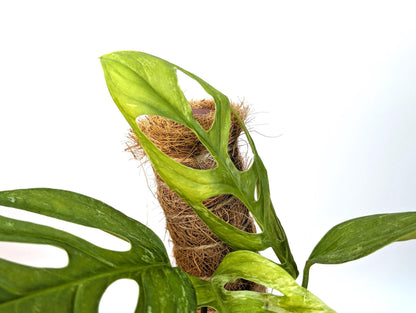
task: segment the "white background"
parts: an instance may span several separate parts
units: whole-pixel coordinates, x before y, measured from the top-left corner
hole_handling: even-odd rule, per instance
[[[269,173],[273,202],[286,231],[300,270],[317,241],[334,225],[350,218],[383,212],[416,211],[416,8],[412,1],[289,1],[84,1],[3,1],[0,5],[0,190],[34,187],[51,187],[76,191],[99,199],[146,224],[167,242],[162,213],[148,188],[144,172],[124,149],[128,126],[114,105],[107,90],[98,57],[117,50],[139,50],[162,57],[196,74],[236,101],[243,99],[253,108],[253,120],[250,125],[257,147]],[[414,312],[416,244],[410,241],[393,244],[369,257],[342,265],[316,265],[311,269],[310,290],[339,312]],[[1,245],[0,256],[12,259],[27,255],[35,262],[51,262],[55,254],[44,250],[38,253],[8,245]],[[101,312],[123,312],[118,297],[113,307]],[[1,208],[1,213],[15,216],[11,209]],[[109,241],[93,234],[103,244]]]

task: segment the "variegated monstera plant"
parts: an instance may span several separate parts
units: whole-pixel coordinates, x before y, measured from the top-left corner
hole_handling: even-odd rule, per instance
[[[35,268],[0,259],[0,313],[59,312],[88,313],[97,312],[102,294],[111,283],[122,278],[131,278],[139,284],[140,290],[136,312],[196,312],[197,308],[213,307],[220,313],[260,312],[335,312],[307,290],[310,267],[315,263],[338,264],[361,258],[395,241],[416,239],[416,212],[373,215],[347,221],[332,228],[315,247],[305,265],[302,287],[295,282],[298,275],[297,266],[291,254],[286,236],[271,203],[267,172],[247,129],[242,125],[254,155],[252,165],[245,171],[238,171],[227,154],[228,137],[232,112],[228,98],[200,78],[177,66],[154,56],[138,52],[126,51],[107,54],[101,60],[108,88],[116,104],[139,139],[154,168],[166,183],[189,204],[210,229],[215,234],[235,251],[227,255],[210,280],[205,281],[184,273],[181,269],[172,267],[162,241],[147,227],[102,202],[80,194],[56,189],[26,189],[0,192],[0,205],[29,211],[106,231],[129,242],[132,249],[124,252],[110,251],[63,231],[45,226],[0,216],[0,240],[5,241],[54,245],[64,249],[69,257],[69,265],[63,268]],[[180,123],[192,130],[216,160],[218,167],[208,170],[198,170],[187,167],[166,156],[143,134],[137,124],[137,118],[143,115],[158,115]],[[220,194],[231,194],[239,198],[247,207],[261,229],[260,233],[252,234],[240,230],[218,218],[202,204],[205,199]],[[198,82],[213,98],[216,106],[214,124],[206,131],[194,118],[188,102],[178,84],[178,70]],[[227,291],[223,285],[242,278],[279,291],[281,295],[248,291]],[[279,265],[255,253],[271,247],[280,261]]]

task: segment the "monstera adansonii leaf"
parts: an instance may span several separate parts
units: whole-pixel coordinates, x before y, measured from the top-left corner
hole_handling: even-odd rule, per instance
[[[272,312],[287,313],[291,312],[304,313],[335,313],[319,299],[303,287],[299,286],[291,276],[278,265],[254,252],[241,250],[228,254],[212,276],[208,282],[194,277],[190,277],[195,287],[198,304],[214,308],[220,313],[261,313]],[[279,292],[280,296],[270,293],[263,293],[252,291],[229,291],[224,287],[227,283],[235,281],[242,278],[263,285]]]
[[[416,212],[403,212],[399,213],[392,213],[371,215],[352,219],[337,225],[330,229],[314,248],[306,263],[302,285],[306,288],[308,284],[310,267],[314,264],[339,264],[359,259],[368,255],[394,242],[407,240],[416,239]]]
[[[65,249],[69,258],[69,264],[62,268],[39,268],[27,266],[0,259],[0,313],[30,313],[34,312],[51,313],[88,313],[97,312],[100,299],[107,286],[118,279],[127,278],[135,280],[140,287],[138,304],[135,312],[195,312],[196,308],[195,293],[191,283],[186,274],[179,269],[171,267],[165,248],[157,236],[148,228],[100,201],[72,192],[50,189],[26,189],[0,192],[0,205],[20,209],[103,230],[128,241],[131,245],[131,249],[125,252],[113,251],[101,248],[71,234],[49,227],[0,216],[0,241],[24,243],[46,244]]]
[[[217,236],[235,250],[261,251],[269,247],[273,248],[283,267],[295,278],[299,274],[291,253],[285,233],[276,215],[270,199],[269,183],[266,170],[258,154],[255,146],[245,126],[242,125],[254,156],[252,164],[248,170],[240,171],[235,167],[228,154],[228,142],[232,111],[228,98],[203,80],[180,67],[154,56],[139,52],[125,51],[111,53],[100,57],[109,91],[114,101],[137,136],[153,166],[164,181],[193,208],[196,213]],[[218,167],[208,170],[200,170],[189,168],[170,158],[159,150],[141,131],[136,120],[145,115],[158,115],[182,124],[192,130],[215,159]],[[208,210],[203,204],[204,200],[220,194],[232,194],[241,200],[247,207],[263,232],[256,234],[247,233],[227,223]],[[181,71],[200,84],[205,91],[213,97],[215,104],[215,119],[211,128],[206,130],[194,119],[191,108],[178,83],[177,71]]]
[[[151,230],[102,202],[77,193],[61,190],[41,188],[5,191],[0,192],[0,205],[24,210],[102,230],[127,241],[131,244],[131,250],[122,252],[104,249],[66,232],[46,226],[0,216],[0,241],[42,244],[55,246],[65,250],[69,258],[69,264],[62,268],[40,268],[23,265],[0,259],[0,313],[40,312],[45,313],[90,313],[97,312],[102,294],[111,283],[119,279],[126,278],[135,280],[140,288],[138,303],[135,312],[139,313],[152,312],[165,313],[196,312],[197,307],[215,307],[219,313],[241,313],[266,312],[287,313],[318,312],[325,313],[333,311],[320,300],[305,289],[297,285],[293,277],[277,264],[251,251],[239,251],[229,254],[208,282],[184,273],[181,269],[171,267],[163,244]],[[229,291],[224,288],[225,284],[241,278],[281,291],[281,296],[251,291]]]

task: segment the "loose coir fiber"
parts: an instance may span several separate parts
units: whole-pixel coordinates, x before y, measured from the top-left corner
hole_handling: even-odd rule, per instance
[[[233,250],[215,236],[187,204],[173,191],[167,185],[155,171],[155,177],[157,185],[157,197],[165,215],[167,228],[173,243],[173,252],[177,265],[189,274],[205,279],[210,277],[226,255]],[[195,169],[209,169],[216,167],[216,162],[194,133],[186,127],[178,123],[159,116],[147,116],[138,121],[138,125],[144,134],[163,152],[178,162]],[[244,204],[237,198],[231,195],[218,195],[204,201],[204,205],[216,215],[232,225],[242,230],[252,233],[256,232],[253,220]],[[229,138],[229,154],[236,167],[240,170],[245,170],[246,163],[239,150],[238,141],[242,128],[234,114],[231,114],[231,126]],[[215,111],[215,103],[211,100],[190,101],[194,117],[206,131],[213,123]],[[131,131],[129,135],[129,140],[127,150],[131,152],[135,158],[143,162],[147,158],[136,135]],[[241,280],[230,284],[226,288],[230,290],[249,290],[264,291],[263,287],[247,281]],[[243,122],[247,119],[248,108],[242,104],[231,104]]]

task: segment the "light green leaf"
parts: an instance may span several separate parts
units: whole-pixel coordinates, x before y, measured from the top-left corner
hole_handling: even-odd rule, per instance
[[[315,247],[306,263],[303,282],[303,286],[307,287],[310,267],[315,263],[328,264],[336,264],[343,263],[364,257],[389,244],[398,241],[416,239],[416,212],[406,212],[400,213],[380,214],[362,217],[350,220],[337,225],[330,230],[326,234]]]
[[[111,251],[96,246],[71,234],[49,227],[0,216],[0,241],[46,244],[62,248],[69,254],[69,264],[65,268],[37,268],[21,265],[0,258],[0,313],[42,312],[47,313],[63,312],[80,313],[97,312],[100,298],[105,289],[114,281],[123,278],[130,278],[138,282],[140,289],[140,297],[136,312],[194,312],[195,308],[194,291],[187,277],[181,270],[171,267],[165,250],[162,243],[154,233],[143,225],[100,201],[78,194],[66,191],[49,189],[26,189],[0,192],[0,205],[17,208],[104,230],[130,242],[131,250],[124,252]]]
[[[258,154],[250,135],[242,124],[254,155],[252,166],[246,171],[239,171],[232,162],[228,154],[228,143],[231,115],[231,108],[228,98],[200,78],[177,66],[159,58],[141,52],[126,51],[107,54],[101,60],[108,88],[113,99],[137,136],[153,166],[165,182],[191,206],[198,215],[217,236],[235,250],[243,249],[257,251],[272,247],[284,266],[295,278],[299,274],[291,254],[286,236],[273,208],[270,198],[269,184],[266,170]],[[180,123],[192,129],[217,162],[217,167],[210,170],[198,170],[186,167],[165,155],[141,132],[136,121],[141,115],[158,115]],[[248,207],[263,232],[259,234],[251,234],[240,230],[217,217],[203,205],[203,200],[220,194],[231,194],[239,198]],[[177,74],[178,70],[195,80],[213,97],[216,106],[214,123],[207,132],[193,117],[191,108],[178,83]]]
[[[307,290],[297,284],[293,277],[283,270],[280,266],[256,253],[248,251],[239,251],[228,254],[208,282],[192,277],[191,278],[193,284],[196,291],[198,306],[206,306],[215,308],[220,313],[264,313],[268,312],[287,313],[314,313],[335,312],[325,305],[322,301]],[[283,296],[274,295],[269,293],[262,293],[251,291],[229,291],[224,288],[225,283],[233,282],[241,278],[254,282],[279,291]]]

